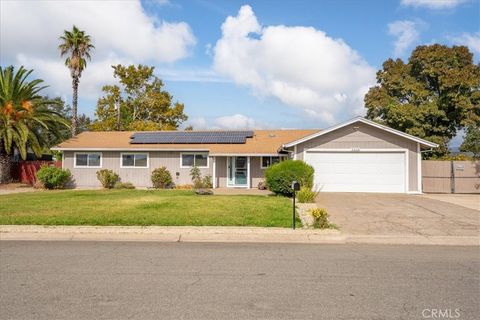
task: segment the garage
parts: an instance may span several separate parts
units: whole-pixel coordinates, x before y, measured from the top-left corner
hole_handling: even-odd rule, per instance
[[[344,152],[338,151],[309,151],[305,153],[305,162],[313,166],[315,170],[314,179],[315,189],[325,192],[371,192],[394,193],[405,193],[407,184],[406,153],[401,151],[394,151],[390,152],[386,150],[381,152],[366,151],[360,152],[356,152],[348,151]]]
[[[422,152],[438,147],[436,144],[380,124],[362,117],[357,117],[289,143],[283,145],[282,149],[290,153],[294,160],[302,160],[314,167],[314,186],[324,192],[359,192],[382,193],[422,193],[422,177],[421,166]]]

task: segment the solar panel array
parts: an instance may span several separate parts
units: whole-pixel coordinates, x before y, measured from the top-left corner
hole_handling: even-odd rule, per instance
[[[246,139],[253,137],[253,131],[220,131],[204,132],[182,131],[163,131],[161,132],[137,132],[132,135],[130,143],[133,144],[242,144],[246,143]]]

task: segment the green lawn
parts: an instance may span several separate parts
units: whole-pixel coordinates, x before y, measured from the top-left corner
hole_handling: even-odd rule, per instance
[[[15,194],[0,196],[0,224],[65,225],[143,225],[182,226],[186,225],[195,226],[246,226],[291,227],[291,203],[287,198],[271,196],[238,195],[234,196],[199,196],[188,190],[68,190],[66,191],[47,191]]]

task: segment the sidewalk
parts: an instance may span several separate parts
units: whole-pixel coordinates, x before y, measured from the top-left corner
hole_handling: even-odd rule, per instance
[[[0,228],[0,241],[15,240],[62,241],[149,241],[168,242],[229,242],[284,243],[339,244],[351,243],[378,244],[429,245],[453,245],[480,246],[480,236],[432,236],[400,235],[360,235],[344,234],[337,230],[311,230],[299,229],[295,230],[282,228],[228,227],[161,227],[157,226],[137,227],[109,226],[105,227],[85,226],[36,226],[4,225]]]

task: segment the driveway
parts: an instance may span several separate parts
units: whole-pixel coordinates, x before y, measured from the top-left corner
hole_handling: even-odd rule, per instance
[[[406,235],[439,236],[478,236],[480,232],[480,211],[469,208],[452,203],[430,198],[422,195],[382,194],[358,193],[321,193],[317,198],[318,207],[326,208],[331,217],[331,221],[338,225],[342,232],[357,235]]]

